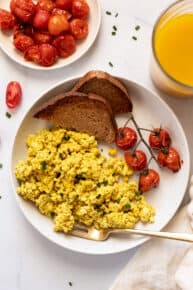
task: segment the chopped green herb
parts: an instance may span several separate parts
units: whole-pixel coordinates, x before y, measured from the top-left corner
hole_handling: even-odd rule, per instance
[[[63,154],[61,153],[59,153],[59,158],[62,159],[63,158]]]
[[[110,67],[114,67],[113,66],[112,62],[110,62],[108,63]]]
[[[109,11],[106,11],[107,16],[108,15],[112,15],[113,14]]]
[[[113,36],[117,34],[116,33],[114,30],[112,33]]]
[[[68,141],[70,138],[70,136],[66,135],[64,135],[63,140],[64,141]]]
[[[11,113],[7,112],[6,111],[6,116],[7,118],[11,118],[12,117]]]
[[[72,286],[73,285],[71,281],[69,281],[68,285],[69,283],[69,286]]]
[[[84,173],[79,173],[81,174],[77,174],[75,177],[75,178],[74,182],[77,183],[81,180],[86,180],[86,176],[85,178]]]
[[[116,172],[114,172],[113,171],[112,176],[115,176],[116,174]]]
[[[46,162],[47,161],[43,161],[42,160],[41,165],[42,170],[46,170],[47,165]]]
[[[134,193],[138,196],[142,195],[142,193],[139,189],[139,191],[137,191]]]
[[[60,193],[60,196],[63,197],[64,193]]]
[[[138,26],[135,26],[135,30],[137,31],[140,30],[141,26],[140,28],[140,25],[136,25]]]
[[[137,39],[137,37],[136,36],[132,36],[132,39],[136,41]]]
[[[116,203],[120,203],[121,199],[122,198],[118,198],[116,201],[118,202]]]
[[[19,184],[20,185],[25,182],[23,179],[18,178],[17,180]]]
[[[0,164],[0,169],[4,168],[3,167],[3,164],[1,162]]]
[[[118,13],[116,13],[115,16],[115,18],[118,17]]]
[[[50,212],[50,217],[53,219],[55,217],[55,213],[54,212]]]
[[[102,151],[100,152],[103,152],[103,148],[99,149]]]
[[[127,204],[126,203],[124,207],[126,208],[124,209],[130,210],[131,209],[131,205],[128,203]]]
[[[113,29],[115,31],[117,31],[117,28],[114,24]]]
[[[98,194],[96,197],[96,199],[99,199],[101,196],[101,194]]]
[[[108,185],[108,181],[106,180],[105,180],[100,184],[104,184],[102,185],[107,186]]]
[[[2,198],[1,194],[0,196],[0,200]]]

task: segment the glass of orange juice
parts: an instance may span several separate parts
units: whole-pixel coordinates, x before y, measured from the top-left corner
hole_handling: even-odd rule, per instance
[[[193,0],[181,0],[183,1],[178,1],[173,4],[165,11],[164,11],[155,24],[152,36],[152,53],[150,71],[152,79],[156,86],[165,93],[169,95],[181,97],[193,97]]]

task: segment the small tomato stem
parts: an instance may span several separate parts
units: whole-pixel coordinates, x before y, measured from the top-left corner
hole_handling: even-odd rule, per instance
[[[132,118],[132,114],[130,114],[129,117],[125,123],[123,127],[124,128],[125,128],[131,119]]]

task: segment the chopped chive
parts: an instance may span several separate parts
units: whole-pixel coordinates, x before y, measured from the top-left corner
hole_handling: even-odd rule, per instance
[[[0,200],[2,198],[1,194],[0,196]]]
[[[101,196],[101,194],[98,194],[96,197],[96,199],[99,199]]]
[[[113,26],[113,30],[116,31],[117,31],[117,28],[114,24]]]
[[[137,31],[140,30],[141,26],[140,28],[140,25],[136,25],[138,26],[135,26],[135,30]]]
[[[101,183],[105,186],[109,185],[108,184],[108,182],[109,181],[105,180]]]
[[[6,111],[6,116],[7,118],[11,118],[12,117],[11,113],[7,112]]]
[[[66,135],[64,135],[63,140],[64,141],[68,141],[70,138],[70,136]]]
[[[43,161],[42,160],[41,165],[42,170],[46,170],[47,165],[46,162],[47,161]]]
[[[131,205],[128,203],[127,204],[126,203],[124,207],[126,208],[124,209],[130,210],[131,209]]]
[[[106,11],[107,16],[108,15],[112,15],[113,14],[109,11]]]
[[[132,39],[136,41],[137,39],[137,37],[136,36],[132,36]]]
[[[112,176],[115,176],[116,174],[116,172],[114,172],[113,171]]]
[[[69,281],[68,285],[69,283],[69,286],[72,286],[73,285],[71,281]]]
[[[112,62],[110,62],[108,63],[110,67],[114,67],[113,66]]]
[[[113,36],[117,34],[116,33],[114,30],[112,33]]]
[[[99,149],[102,151],[100,152],[103,152],[103,148]]]
[[[115,18],[118,17],[118,13],[116,13],[115,16]]]
[[[55,217],[55,213],[54,212],[50,212],[50,217],[53,219]]]
[[[3,167],[3,164],[1,162],[0,164],[0,169],[4,168]]]
[[[142,195],[142,192],[139,190],[134,193],[138,196]]]

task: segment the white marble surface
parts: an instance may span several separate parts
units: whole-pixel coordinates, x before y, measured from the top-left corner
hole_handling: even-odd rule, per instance
[[[61,248],[48,241],[32,228],[22,215],[15,201],[12,191],[9,174],[9,163],[11,147],[14,135],[22,118],[26,111],[42,92],[51,85],[68,77],[84,73],[90,69],[96,68],[105,70],[115,74],[119,74],[141,83],[153,89],[148,70],[152,28],[157,16],[164,9],[173,1],[170,0],[101,0],[103,13],[102,26],[98,38],[94,45],[84,57],[69,67],[53,72],[35,72],[21,67],[10,60],[0,51],[0,126],[0,163],[3,163],[3,167],[0,171],[0,193],[2,197],[0,201],[0,290],[64,290],[68,289],[81,290],[107,290],[119,272],[128,261],[135,250],[114,255],[102,256],[91,256],[75,253]],[[183,125],[189,141],[191,155],[193,160],[193,141],[192,134],[193,116],[192,112],[193,104],[193,99],[185,100],[162,96],[173,109]],[[12,80],[19,80],[23,87],[24,95],[22,104],[18,110],[13,113],[11,120],[5,117],[6,108],[4,98],[6,84]],[[105,14],[106,10],[120,13],[117,18]],[[111,36],[112,26],[117,25],[118,31],[116,36]],[[135,25],[140,25],[141,29],[135,32]],[[112,69],[108,64],[109,60],[114,64]],[[132,40],[133,35],[137,36],[137,41]],[[72,287],[67,283],[72,280]]]

